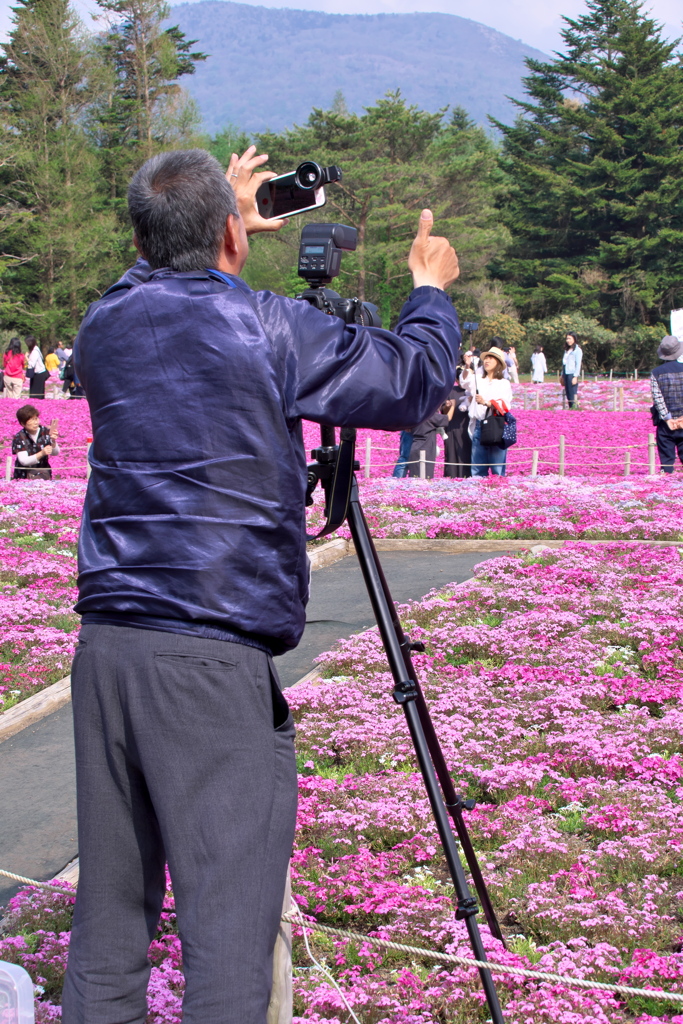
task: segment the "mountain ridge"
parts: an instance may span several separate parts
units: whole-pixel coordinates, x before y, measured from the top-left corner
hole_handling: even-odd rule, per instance
[[[332,14],[283,8],[265,8],[224,0],[202,0],[172,6],[169,19],[211,57],[181,81],[200,106],[206,129],[214,133],[231,124],[250,132],[277,130],[306,120],[313,106],[329,108],[338,89],[342,91],[349,109],[358,113],[388,92],[399,89],[407,101],[433,112],[446,106],[463,106],[476,122],[487,125],[487,114],[508,122],[516,109],[505,96],[523,96],[524,57],[546,58],[541,52],[476,21],[449,14]]]

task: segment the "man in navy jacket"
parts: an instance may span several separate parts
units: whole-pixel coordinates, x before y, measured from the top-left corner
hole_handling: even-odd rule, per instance
[[[432,213],[423,211],[408,261],[415,285],[394,331],[346,324],[301,302],[250,289],[239,277],[248,253],[248,233],[279,227],[258,216],[253,197],[264,176],[253,147],[224,174],[215,160],[200,149],[167,153],[147,161],[130,184],[129,208],[141,261],[87,311],[75,347],[75,365],[93,416],[91,468],[79,546],[79,603],[83,624],[72,673],[78,788],[80,880],[63,1002],[63,1024],[144,1024],[149,973],[148,946],[156,931],[165,888],[165,863],[171,872],[186,977],[183,1024],[265,1024],[274,947],[294,831],[296,784],[292,719],[279,688],[271,657],[297,645],[303,631],[308,587],[304,508],[306,474],[300,420],[398,430],[407,422],[422,422],[449,395],[461,339],[455,310],[444,290],[458,277],[457,257],[446,239],[432,238]]]

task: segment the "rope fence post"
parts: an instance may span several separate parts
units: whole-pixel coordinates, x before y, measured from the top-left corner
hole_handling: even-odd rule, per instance
[[[620,385],[619,392],[619,411],[624,411],[624,387]]]
[[[292,909],[291,888],[291,865],[288,871],[281,920],[273,956],[273,971],[271,996],[267,1014],[267,1024],[291,1024],[293,1013],[292,956],[292,925],[285,915],[290,914]]]
[[[625,454],[624,471],[624,476],[627,477],[631,475],[631,453],[629,449]]]
[[[656,440],[654,435],[650,434],[648,437],[648,469],[650,477],[656,474],[655,452],[656,450]]]
[[[613,379],[613,370],[614,369],[610,368],[609,377],[610,383]]]
[[[370,436],[366,440],[366,446],[364,470],[364,478],[369,480],[371,473],[372,442]]]
[[[538,477],[538,469],[539,453],[538,449],[534,449],[532,454],[532,458],[531,477]]]
[[[536,411],[540,411],[540,391],[537,390],[535,394],[535,401]]]
[[[562,410],[564,411],[566,408],[566,394],[564,390],[562,392]]]
[[[613,411],[618,411],[618,391],[615,385],[613,389]]]
[[[419,454],[419,475],[420,479],[426,479],[426,454],[425,450],[421,450]]]
[[[636,367],[634,371],[634,380],[638,380],[638,368]]]
[[[564,435],[559,435],[559,475],[564,477],[565,473],[565,440],[566,440]]]
[[[12,469],[12,456],[7,456],[5,464],[5,479],[8,483],[11,479]]]
[[[524,393],[524,411],[527,411],[527,400],[528,396],[526,390]]]

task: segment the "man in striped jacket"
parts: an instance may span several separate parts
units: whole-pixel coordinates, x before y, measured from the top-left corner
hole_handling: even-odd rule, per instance
[[[676,453],[683,464],[683,342],[673,336],[665,336],[658,349],[658,356],[663,362],[653,370],[650,379],[654,409],[656,413],[657,433],[656,437],[662,472],[673,473]]]

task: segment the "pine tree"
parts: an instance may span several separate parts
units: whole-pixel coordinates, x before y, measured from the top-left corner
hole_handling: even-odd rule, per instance
[[[512,183],[502,214],[514,239],[504,258],[493,267],[524,314],[543,317],[574,308],[617,330],[627,323],[652,324],[665,319],[671,306],[683,304],[683,67],[674,43],[663,41],[660,27],[643,13],[639,0],[587,0],[588,13],[574,20],[568,18],[562,34],[566,51],[551,62],[527,61],[531,74],[524,80],[529,99],[516,102],[522,114],[513,126],[496,125],[504,134],[504,167]]]
[[[166,0],[97,0],[99,6],[115,19],[99,41],[101,59],[109,72],[108,87],[101,103],[90,120],[90,129],[99,147],[110,198],[122,207],[130,177],[141,163],[162,149],[194,142],[200,118],[195,105],[177,82],[181,76],[194,73],[197,62],[205,60],[206,54],[191,49],[196,40],[188,40],[176,25],[163,29],[163,23],[170,13]]]
[[[4,158],[1,170],[4,204],[2,285],[8,327],[29,330],[43,340],[51,342],[74,333],[86,305],[99,295],[111,250],[112,221],[101,208],[97,192],[98,165],[82,127],[82,118],[98,84],[98,71],[86,37],[67,0],[18,0],[9,41],[0,48],[0,103],[4,120]]]

